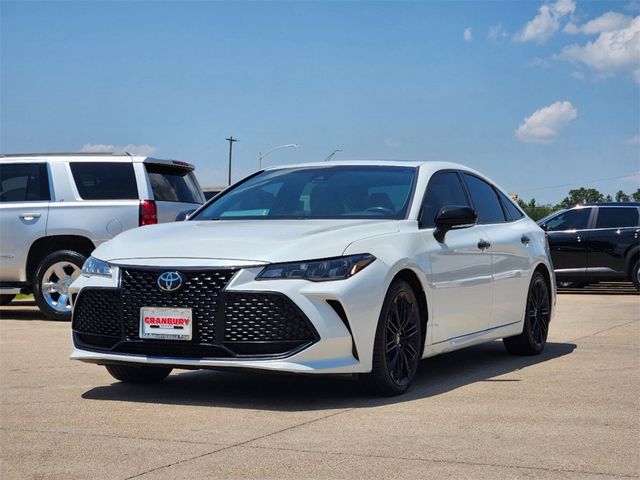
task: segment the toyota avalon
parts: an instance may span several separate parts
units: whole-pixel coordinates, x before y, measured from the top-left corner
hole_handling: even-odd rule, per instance
[[[370,391],[384,396],[406,392],[422,358],[501,338],[509,354],[538,355],[544,348],[555,303],[555,283],[545,233],[486,176],[461,165],[436,162],[357,162],[353,161],[280,167],[259,171],[234,185],[190,215],[185,222],[146,226],[126,232],[99,246],[85,263],[81,275],[70,287],[73,303],[73,359],[104,365],[112,376],[121,381],[139,383],[161,381],[174,369],[240,368],[311,374],[354,374]]]

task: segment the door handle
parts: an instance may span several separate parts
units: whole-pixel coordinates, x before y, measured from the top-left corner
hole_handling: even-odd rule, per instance
[[[528,245],[530,242],[530,238],[525,234],[523,234],[521,238],[521,242],[525,245]]]
[[[23,213],[19,215],[19,218],[23,219],[28,221],[36,219],[41,217],[41,213],[40,213],[34,212],[36,213]]]
[[[487,241],[481,238],[477,245],[478,248],[482,250],[486,250],[486,249],[490,248],[491,244]]]

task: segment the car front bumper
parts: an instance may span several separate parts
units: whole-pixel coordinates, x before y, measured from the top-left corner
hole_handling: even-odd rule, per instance
[[[226,357],[181,354],[177,356],[156,351],[151,355],[120,352],[90,348],[78,341],[74,314],[74,349],[71,359],[100,364],[121,363],[139,365],[162,365],[185,369],[218,368],[239,368],[297,373],[321,373],[334,374],[367,372],[371,370],[371,357],[378,318],[386,290],[388,269],[381,261],[376,261],[353,277],[345,280],[324,282],[311,282],[303,280],[254,280],[262,266],[249,266],[238,270],[224,288],[225,293],[260,293],[281,295],[291,301],[304,315],[315,331],[315,340],[302,348],[283,355],[260,356],[242,355]],[[116,289],[121,287],[120,270],[116,265],[112,279],[97,277],[81,277],[72,285],[71,294],[77,300],[84,289],[107,288]],[[178,260],[169,267],[160,267],[159,271],[170,269],[180,270],[180,265]],[[335,309],[335,301],[342,307],[343,312]]]

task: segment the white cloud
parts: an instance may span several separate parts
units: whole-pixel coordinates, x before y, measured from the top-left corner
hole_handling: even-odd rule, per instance
[[[640,133],[629,138],[625,143],[629,145],[640,145]]]
[[[640,75],[636,72],[640,69],[640,16],[636,16],[626,27],[610,31],[602,31],[596,40],[588,42],[583,45],[573,44],[565,47],[560,54],[555,55],[554,58],[584,64],[597,72],[602,76],[608,76],[620,71],[634,72],[632,74],[637,82]]]
[[[538,11],[538,15],[528,22],[525,26],[516,36],[516,40],[523,42],[532,41],[539,43],[543,43],[555,34],[560,29],[560,20],[567,15],[572,14],[575,10],[575,2],[572,0],[558,0],[554,3],[549,3],[541,6]]]
[[[609,32],[622,29],[629,27],[633,20],[632,17],[620,13],[609,11],[600,16],[595,19],[591,20],[580,26],[578,26],[573,23],[569,23],[564,27],[563,32],[571,34],[581,33],[586,34],[595,34],[603,32]]]
[[[516,136],[521,140],[527,142],[548,142],[557,136],[560,130],[577,117],[577,111],[569,101],[559,101],[535,111],[531,116],[524,119],[524,121],[516,130]]]
[[[465,28],[463,33],[463,37],[466,42],[469,42],[473,40],[473,35],[472,28],[470,27],[466,28]]]
[[[500,43],[508,37],[509,35],[502,26],[502,22],[497,24],[489,27],[487,37],[491,42],[496,43]]]
[[[155,147],[147,144],[141,145],[135,145],[131,144],[120,146],[109,144],[86,144],[81,148],[81,152],[95,153],[104,152],[126,152],[137,155],[145,156],[149,156],[155,153],[158,149]]]
[[[583,72],[579,71],[573,71],[571,75],[575,78],[581,80],[585,78],[585,76]]]

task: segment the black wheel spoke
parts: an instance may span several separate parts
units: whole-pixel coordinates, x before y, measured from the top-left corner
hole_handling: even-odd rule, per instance
[[[405,352],[410,359],[414,361],[417,356],[417,352],[415,348],[411,344],[407,344],[405,350]]]

